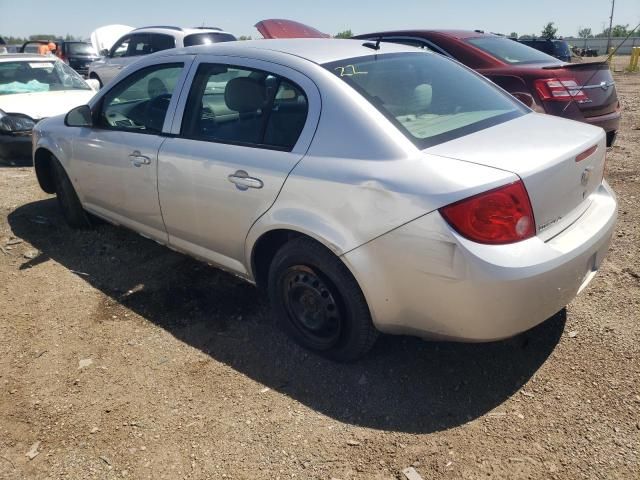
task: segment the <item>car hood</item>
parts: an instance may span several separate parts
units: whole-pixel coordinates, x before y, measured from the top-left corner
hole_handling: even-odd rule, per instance
[[[114,24],[100,27],[93,31],[90,36],[91,42],[94,48],[98,54],[101,50],[105,49],[109,50],[119,38],[133,30],[135,28],[127,25]]]
[[[255,24],[256,28],[265,39],[301,38],[330,38],[330,35],[321,32],[314,28],[295,21],[283,19],[266,19]]]
[[[65,113],[74,108],[81,105],[87,104],[93,96],[95,92],[91,90],[66,90],[64,91],[24,93],[18,94],[4,95],[0,96],[0,109],[7,113],[18,113],[25,114],[36,120]]]

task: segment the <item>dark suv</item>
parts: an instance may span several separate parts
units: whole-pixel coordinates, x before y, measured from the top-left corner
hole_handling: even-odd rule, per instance
[[[571,51],[567,42],[563,40],[535,39],[518,39],[517,41],[522,44],[536,49],[565,62],[571,62]]]
[[[86,77],[88,72],[88,65],[99,58],[99,57],[93,46],[90,43],[77,41],[67,41],[59,40],[56,41],[57,45],[56,55],[64,62],[66,63],[78,73]]]

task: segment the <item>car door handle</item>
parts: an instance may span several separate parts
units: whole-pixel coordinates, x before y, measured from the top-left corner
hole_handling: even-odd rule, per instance
[[[254,177],[250,177],[246,171],[242,170],[239,170],[234,173],[228,176],[228,180],[232,183],[234,183],[239,190],[247,190],[248,188],[252,188],[259,189],[263,187],[263,182],[259,179]]]
[[[151,163],[151,161],[150,157],[141,154],[141,152],[136,150],[129,155],[129,158],[131,162],[135,167],[139,167],[142,165],[147,165]]]

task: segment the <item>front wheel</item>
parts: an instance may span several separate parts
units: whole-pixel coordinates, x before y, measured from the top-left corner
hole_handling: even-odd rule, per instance
[[[81,203],[69,178],[61,164],[56,159],[52,160],[57,200],[65,220],[70,227],[78,229],[83,228],[89,228],[91,224],[87,214],[82,207]]]
[[[279,250],[271,264],[269,274],[268,287],[271,304],[281,326],[297,343],[326,357],[339,361],[352,361],[364,355],[374,344],[378,334],[373,324],[365,298],[356,281],[344,264],[331,252],[323,246],[310,239],[301,238],[290,241]]]

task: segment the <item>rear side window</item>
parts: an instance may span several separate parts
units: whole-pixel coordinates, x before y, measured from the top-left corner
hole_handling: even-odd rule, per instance
[[[169,35],[159,34],[150,34],[150,45],[151,53],[168,49],[175,48],[175,38]]]
[[[534,48],[532,48],[517,41],[502,37],[495,37],[487,36],[483,37],[470,38],[465,40],[470,44],[509,64],[551,63],[557,63],[557,59]]]
[[[518,102],[475,73],[440,55],[429,53],[416,52],[377,55],[344,60],[324,65],[328,69],[360,93],[421,149],[499,124],[527,113],[527,109]]]
[[[200,33],[188,35],[184,37],[183,43],[185,47],[223,42],[232,41],[237,40],[233,35],[226,33],[206,32],[208,33]]]
[[[298,139],[306,121],[308,109],[307,99],[302,89],[289,80],[267,72],[240,67],[215,64],[201,64],[194,79],[188,99],[182,126],[182,135],[188,138],[216,142],[291,151]]]

